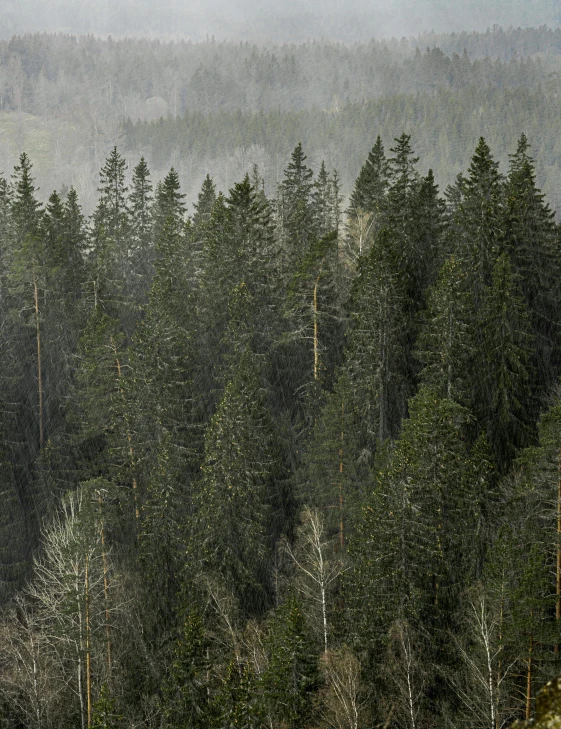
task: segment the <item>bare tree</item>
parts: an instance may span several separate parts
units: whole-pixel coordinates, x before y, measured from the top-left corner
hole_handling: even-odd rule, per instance
[[[325,688],[321,693],[321,707],[323,716],[327,724],[335,729],[358,729],[365,725],[365,717],[366,697],[361,681],[361,668],[359,660],[347,646],[343,646],[335,651],[326,651],[321,658],[320,667],[325,683]]]
[[[64,687],[56,678],[56,673],[46,643],[47,638],[41,631],[41,626],[35,609],[19,594],[15,599],[13,608],[7,612],[6,619],[0,626],[0,693],[22,718],[29,729],[44,729],[57,726],[56,702]]]
[[[385,666],[385,673],[394,687],[393,723],[397,726],[404,729],[417,729],[421,726],[424,707],[425,690],[429,670],[423,663],[422,652],[419,639],[411,625],[406,620],[396,620],[390,629],[389,634],[388,659]]]
[[[466,725],[474,729],[501,729],[510,725],[515,718],[512,709],[508,710],[508,679],[518,673],[518,659],[509,659],[505,651],[504,628],[504,604],[502,600],[494,601],[485,594],[482,586],[477,586],[466,604],[465,625],[467,629],[463,640],[456,636],[451,636],[463,665],[459,673],[450,678],[450,682],[463,707],[463,715]]]
[[[61,509],[43,536],[43,556],[35,561],[33,579],[25,593],[36,608],[39,628],[52,662],[58,666],[59,678],[75,696],[79,703],[82,729],[90,726],[94,689],[93,680],[94,666],[98,684],[107,678],[108,658],[106,654],[108,621],[123,608],[121,604],[110,604],[107,579],[109,567],[109,555],[95,519],[88,511],[89,504],[84,490],[69,494],[64,498]]]
[[[286,544],[287,551],[297,570],[296,587],[303,596],[311,611],[315,623],[319,623],[325,652],[328,650],[329,622],[329,595],[335,583],[344,570],[342,558],[334,553],[333,546],[327,538],[323,516],[318,510],[306,507],[303,512],[294,549],[290,544]]]
[[[376,219],[373,214],[359,208],[348,220],[347,231],[347,235],[343,237],[341,249],[341,254],[344,262],[351,270],[355,270],[360,256],[367,252],[371,246],[374,233],[376,229]]]

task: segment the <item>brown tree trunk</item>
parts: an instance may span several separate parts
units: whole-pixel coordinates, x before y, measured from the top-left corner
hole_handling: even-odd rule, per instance
[[[533,667],[532,664],[533,642],[533,638],[534,637],[530,636],[529,648],[527,666],[526,691],[526,703],[525,716],[526,720],[530,720],[531,710],[531,700],[532,678],[532,671]]]
[[[100,533],[102,549],[103,582],[104,586],[105,618],[106,643],[108,670],[108,676],[111,677],[112,663],[111,636],[110,621],[108,583],[108,575],[107,558],[105,546],[105,538],[103,518],[101,515],[100,520]],[[102,498],[99,492],[98,497],[101,513],[102,505]]]
[[[339,540],[341,549],[344,549],[344,523],[343,508],[344,504],[343,495],[343,472],[344,466],[343,462],[344,444],[344,402],[341,403],[341,435],[340,433],[341,446],[339,452],[340,461],[339,464],[339,472],[340,476],[339,485],[339,515],[340,519],[339,530]]]
[[[34,308],[35,313],[36,335],[37,363],[38,390],[39,428],[39,447],[43,448],[44,438],[43,407],[43,392],[42,373],[41,350],[41,336],[39,312],[39,302],[37,278],[35,268],[33,267]]]
[[[118,357],[117,348],[113,338],[111,337],[111,343],[115,356],[119,385],[119,389],[124,405],[124,416],[126,427],[126,434],[128,445],[130,463],[132,474],[133,497],[135,512],[135,517],[138,522],[140,515],[138,503],[138,484],[136,476],[136,467],[132,442],[132,436],[126,410],[127,410],[127,403],[124,389],[122,385],[122,373],[120,361]]]

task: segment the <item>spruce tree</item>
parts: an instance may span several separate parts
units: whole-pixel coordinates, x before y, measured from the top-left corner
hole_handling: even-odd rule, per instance
[[[524,134],[519,140],[516,153],[510,157],[510,164],[505,186],[505,196],[502,248],[508,255],[530,315],[532,328],[535,335],[534,375],[531,384],[532,391],[540,396],[545,392],[558,374],[559,331],[555,321],[559,297],[559,272],[561,263],[558,252],[558,237],[553,214],[536,185],[534,164],[529,154],[529,143]]]
[[[531,333],[528,312],[520,293],[507,254],[502,254],[497,260],[493,270],[492,285],[486,289],[482,303],[481,320],[481,341],[477,342],[476,366],[482,373],[480,381],[481,389],[473,409],[486,430],[495,461],[502,473],[506,469],[518,449],[528,443],[531,435],[531,393],[529,389],[533,338]]]
[[[406,621],[424,641],[425,658],[430,655],[434,665],[445,665],[449,659],[444,631],[454,625],[453,617],[460,596],[475,568],[474,531],[483,494],[473,490],[474,465],[466,446],[467,410],[424,386],[409,403],[409,418],[405,420],[394,450],[379,454],[373,474],[373,484],[363,503],[362,517],[358,525],[351,552],[354,558],[354,568],[350,581],[349,602],[357,638],[372,655],[372,660],[378,660],[391,624],[397,619]]]
[[[283,260],[283,276],[289,276],[295,262],[305,255],[313,238],[317,235],[317,229],[314,217],[314,208],[312,200],[313,188],[313,172],[306,164],[306,157],[303,151],[301,142],[294,150],[279,187],[277,207],[278,227],[282,242]]]
[[[250,612],[260,612],[269,601],[268,569],[271,548],[266,533],[270,503],[272,463],[272,425],[259,372],[249,351],[240,353],[237,365],[225,390],[222,399],[205,435],[205,453],[201,479],[195,493],[196,527],[190,548],[197,560],[198,570],[217,574],[239,600],[244,610]]]
[[[475,315],[469,291],[466,287],[466,275],[456,257],[452,255],[443,265],[436,283],[429,291],[427,308],[423,316],[423,322],[416,346],[415,353],[423,368],[420,374],[420,380],[440,395],[469,407],[473,397],[473,385],[469,375],[472,366],[473,350],[471,322]]]
[[[295,596],[290,595],[277,610],[271,622],[267,644],[269,659],[267,668],[263,677],[264,702],[267,713],[275,726],[285,726],[297,729],[306,727],[311,718],[313,705],[313,696],[319,682],[319,671],[317,655],[311,642],[303,613]]]
[[[128,284],[133,301],[139,304],[145,304],[153,273],[154,253],[151,212],[153,198],[152,193],[153,187],[150,178],[150,173],[145,159],[142,157],[133,171],[132,184],[128,202],[128,210],[130,217],[130,242],[129,254],[131,261],[131,280]]]
[[[406,292],[393,233],[384,228],[368,254],[361,259],[348,306],[350,313],[350,328],[347,344],[348,351],[345,365],[354,393],[354,401],[362,404],[369,448],[373,452],[376,446],[382,444],[388,436],[396,434],[401,420],[406,411],[407,383],[405,367],[408,327],[408,314],[406,304]]]
[[[378,136],[374,146],[370,152],[366,161],[361,169],[350,198],[349,213],[351,218],[355,217],[359,211],[364,211],[373,215],[374,219],[378,220],[382,211],[388,184],[388,165],[383,144],[380,136]],[[376,225],[373,233],[377,232]]]
[[[164,682],[163,692],[164,698],[164,712],[167,723],[171,726],[183,729],[202,729],[208,726],[210,709],[209,698],[208,673],[210,669],[208,657],[209,641],[202,617],[196,610],[192,610],[186,617],[181,635],[176,641],[169,672]]]
[[[127,286],[131,273],[130,240],[130,221],[127,196],[128,189],[125,183],[126,162],[115,146],[111,152],[100,172],[99,200],[92,221],[92,238],[93,248],[91,254],[92,303],[95,307],[100,303],[107,307],[112,315],[118,315],[124,326],[131,329],[135,320],[134,309]]]

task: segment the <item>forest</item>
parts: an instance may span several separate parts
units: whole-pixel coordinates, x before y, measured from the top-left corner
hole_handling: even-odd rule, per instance
[[[524,131],[534,144],[537,182],[555,210],[561,209],[561,145],[557,128],[561,110],[561,28],[496,28],[484,33],[428,33],[414,37],[345,44],[321,39],[304,43],[196,42],[29,33],[0,42],[0,170],[11,170],[24,149],[33,160],[39,198],[45,204],[50,190],[74,186],[88,216],[97,205],[97,175],[115,143],[126,159],[137,160],[143,155],[156,179],[163,179],[172,166],[177,172],[189,206],[194,202],[209,171],[219,189],[229,190],[256,163],[264,176],[268,196],[274,197],[286,163],[296,143],[301,140],[311,165],[318,170],[322,161],[339,172],[343,197],[349,196],[361,167],[378,133],[389,150],[396,132],[406,131],[414,139],[423,175],[431,168],[443,189],[467,168],[480,135],[485,137],[500,164],[506,168],[512,143]]]
[[[396,128],[389,147],[377,136],[344,204],[338,173],[323,163],[312,167],[300,142],[287,157],[272,195],[256,165],[223,193],[210,174],[205,177],[190,216],[175,168],[157,182],[143,156],[130,167],[116,146],[101,166],[96,207],[88,216],[71,185],[40,202],[29,155],[22,153],[11,177],[0,178],[0,726],[9,729],[213,728],[336,729],[460,727],[501,729],[532,715],[537,689],[560,672],[561,598],[561,255],[559,226],[537,182],[532,148],[526,135],[513,136],[507,164],[500,166],[486,139],[480,138],[463,173],[443,188],[414,152],[415,139]]]

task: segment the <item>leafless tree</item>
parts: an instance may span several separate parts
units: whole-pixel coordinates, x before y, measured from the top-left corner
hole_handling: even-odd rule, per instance
[[[329,622],[329,596],[337,580],[344,570],[342,558],[335,554],[332,543],[327,538],[323,516],[319,510],[306,507],[303,512],[294,549],[290,544],[286,544],[287,551],[296,568],[297,576],[295,583],[296,587],[303,596],[312,613],[311,617],[315,618],[314,622],[319,623],[325,652],[328,650]]]
[[[361,683],[361,668],[359,660],[346,645],[332,651],[326,651],[321,658],[320,667],[325,683],[325,688],[321,693],[321,707],[323,716],[328,726],[338,729],[359,729],[365,725],[366,711],[366,699],[364,688]]]

